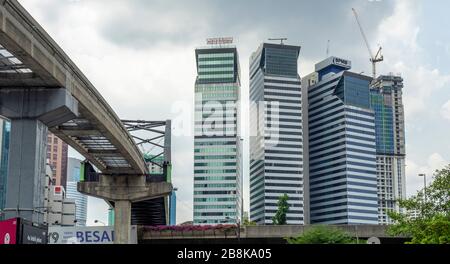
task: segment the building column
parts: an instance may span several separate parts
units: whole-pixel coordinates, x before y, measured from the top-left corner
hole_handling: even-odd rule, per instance
[[[43,123],[35,119],[11,119],[11,126],[9,160],[9,172],[7,176],[7,180],[5,212],[6,219],[16,217],[20,217],[35,222],[42,223],[43,219],[44,191],[45,181],[46,153],[47,128]]]
[[[60,88],[23,88],[16,88],[12,89],[0,88],[0,115],[11,120],[11,127],[9,157],[9,166],[6,187],[5,218],[21,217],[31,221],[39,223],[43,222],[44,189],[45,183],[47,137],[48,127],[53,127],[78,117],[78,103],[65,88]]]
[[[131,201],[127,200],[119,200],[115,202],[114,227],[114,244],[130,244],[130,237],[131,215]]]
[[[146,175],[100,175],[100,178],[98,182],[78,182],[77,189],[81,193],[114,202],[114,244],[126,244],[130,243],[131,214],[131,203],[170,195],[173,190],[172,184],[167,182],[146,182]]]

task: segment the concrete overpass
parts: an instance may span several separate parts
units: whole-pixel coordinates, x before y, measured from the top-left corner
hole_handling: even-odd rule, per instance
[[[0,115],[11,120],[11,145],[6,206],[6,216],[20,216],[38,223],[42,221],[42,210],[35,210],[43,206],[43,186],[42,181],[45,171],[47,128],[84,156],[103,173],[95,187],[91,189],[92,183],[81,183],[78,189],[88,194],[114,201],[116,206],[116,238],[122,242],[126,240],[132,202],[163,196],[171,192],[172,186],[167,183],[158,183],[158,187],[146,181],[148,169],[141,153],[124,125],[106,101],[88,79],[47,33],[16,0],[5,0],[0,3]],[[136,184],[131,189],[129,183]]]
[[[237,226],[224,229],[215,229],[199,231],[182,231],[178,230],[172,231],[168,230],[164,231],[155,230],[152,228],[142,226],[138,227],[138,239],[139,243],[148,244],[162,244],[169,243],[192,244],[231,243],[229,244],[240,243],[264,244],[283,243],[287,243],[285,238],[292,237],[296,237],[312,227],[312,225],[288,225],[278,226],[268,225],[262,226],[246,226],[238,228]],[[334,227],[341,229],[352,237],[365,240],[371,237],[376,237],[380,239],[382,243],[403,243],[411,238],[400,236],[392,236],[387,233],[388,226],[384,225],[335,225]]]

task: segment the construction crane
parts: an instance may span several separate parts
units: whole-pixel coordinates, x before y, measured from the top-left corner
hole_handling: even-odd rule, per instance
[[[278,40],[282,43],[279,44],[283,45],[284,44],[283,41],[288,39],[286,38],[270,38],[267,40]]]
[[[384,59],[383,55],[381,53],[382,47],[380,46],[376,54],[373,53],[365,34],[360,22],[358,15],[355,9],[353,7],[352,10],[356,19],[358,25],[362,36],[366,45],[368,50],[371,57],[370,60],[372,64],[372,72],[374,80],[376,77],[376,63],[383,61]]]

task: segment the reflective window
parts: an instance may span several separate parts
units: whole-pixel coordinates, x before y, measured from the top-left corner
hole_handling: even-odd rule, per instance
[[[369,99],[369,81],[367,80],[360,79],[350,76],[344,76],[345,80],[344,100],[346,104],[360,107],[365,108],[370,108]]]
[[[265,70],[267,74],[272,74],[276,75],[297,77],[298,73],[297,72],[297,63],[298,55],[296,50],[283,49],[269,48],[265,48]]]

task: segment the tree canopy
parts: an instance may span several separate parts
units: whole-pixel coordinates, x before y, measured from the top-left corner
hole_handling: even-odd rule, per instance
[[[291,238],[287,238],[287,242],[290,244],[352,244],[356,243],[356,240],[352,238],[349,234],[335,227],[331,226],[322,225],[313,226],[307,230],[301,235],[297,237]]]
[[[288,195],[287,194],[283,194],[285,195],[280,196],[279,200],[277,204],[278,205],[278,209],[275,215],[272,220],[274,225],[284,225],[287,223],[287,219],[286,216],[289,209],[288,199],[289,199]]]
[[[243,225],[246,226],[255,226],[257,225],[256,222],[251,221],[248,217],[244,217],[243,220]]]
[[[399,201],[400,207],[405,210],[402,212],[388,212],[389,216],[394,220],[394,224],[387,231],[393,235],[402,235],[411,236],[412,240],[406,243],[417,244],[450,244],[450,165],[447,165],[446,167],[435,172],[433,182],[425,188],[425,192],[422,190],[408,199]]]

